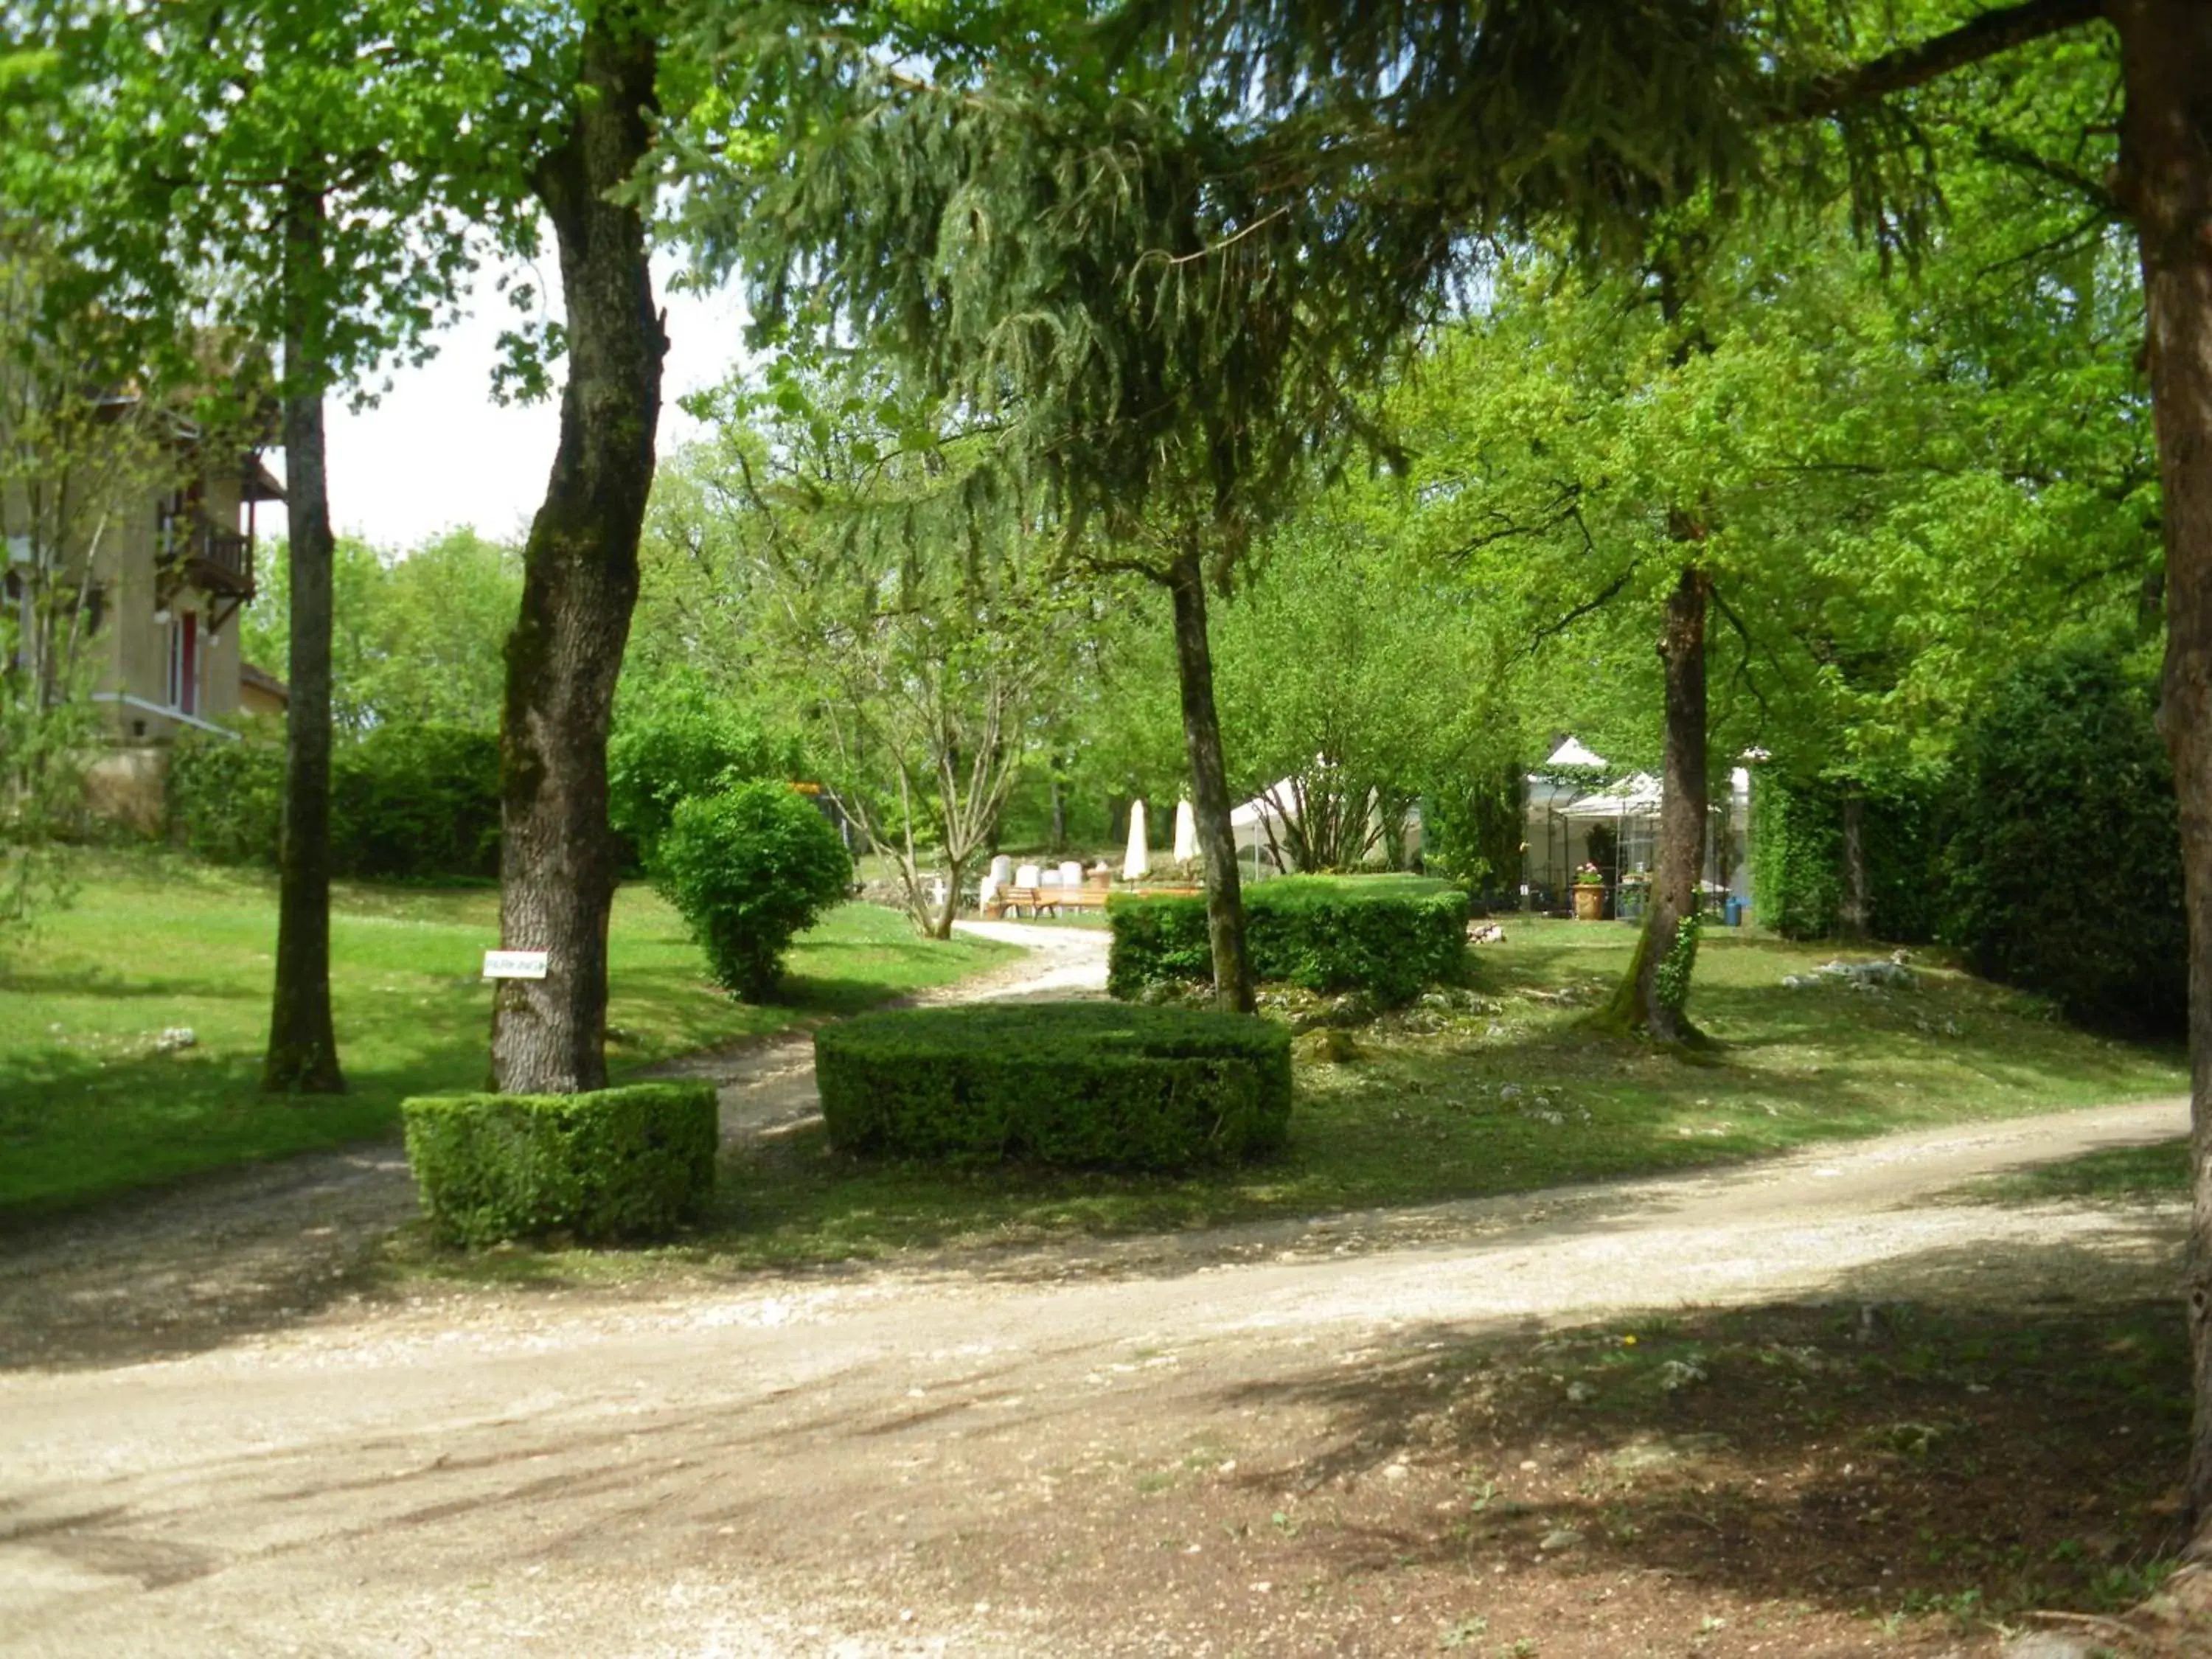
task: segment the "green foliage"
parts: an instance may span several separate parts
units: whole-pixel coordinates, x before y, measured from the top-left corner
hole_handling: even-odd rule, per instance
[[[1428,985],[1456,978],[1464,957],[1467,895],[1437,882],[1413,878],[1289,877],[1255,884],[1246,890],[1247,931],[1255,972],[1261,981],[1286,981],[1320,993],[1362,988],[1389,1005],[1409,1001]],[[1151,981],[1206,980],[1212,972],[1203,898],[1129,896],[1113,899],[1108,912],[1113,933],[1109,974],[1109,994],[1133,999]]]
[[[489,732],[433,725],[390,725],[338,745],[332,757],[331,866],[337,875],[387,880],[496,876],[501,822],[497,739]],[[264,722],[246,722],[238,741],[198,732],[179,737],[170,750],[166,787],[170,838],[194,855],[221,864],[275,864],[283,821],[285,749],[283,735]]]
[[[1423,853],[1425,868],[1479,894],[1510,893],[1520,879],[1522,841],[1527,833],[1525,770],[1519,763],[1509,763],[1471,775],[1450,772],[1431,776],[1421,798]]]
[[[495,876],[498,875],[501,826],[499,739],[490,732],[436,725],[397,724],[376,726],[333,756],[333,868],[343,875],[372,879]]]
[[[795,744],[772,737],[756,719],[714,696],[696,675],[680,675],[669,684],[634,695],[619,708],[608,746],[609,822],[625,841],[635,867],[651,868],[679,803],[753,781],[784,781],[798,774],[802,763]]]
[[[960,1162],[1034,1161],[1048,1164],[1166,1170],[1247,1158],[1279,1148],[1286,1138],[1293,1091],[1288,1030],[1249,1017],[1086,1003],[903,1011],[865,1016],[817,1033],[817,1071],[830,1142],[845,1152]]]
[[[1842,828],[1843,786],[1832,781],[1792,779],[1763,768],[1753,780],[1750,836],[1753,914],[1760,925],[1788,939],[1830,938],[1836,932],[1844,883]],[[1866,872],[1869,931],[1877,939],[1909,944],[1926,943],[1944,934],[1948,922],[1944,848],[1948,800],[1955,783],[1944,771],[1887,788],[1864,792],[1862,805],[1862,844]]]
[[[654,883],[683,914],[706,952],[717,981],[739,998],[760,1002],[775,991],[791,939],[846,896],[852,875],[852,862],[836,830],[809,800],[784,784],[758,781],[678,802],[659,846]]]
[[[405,551],[380,549],[347,537],[334,547],[333,723],[341,732],[362,732],[382,722],[497,728],[503,692],[503,644],[520,610],[520,572],[517,551],[464,527],[446,532]],[[278,541],[258,564],[256,594],[241,617],[241,648],[246,659],[282,674],[289,658],[289,570],[284,544]]]
[[[2069,1017],[2094,1025],[2146,1033],[2179,1034],[2186,1025],[2187,951],[2177,809],[2169,758],[2155,729],[2154,695],[2148,677],[2107,644],[2084,641],[2059,646],[2025,665],[2006,682],[1961,740],[1958,823],[1949,846],[1954,937],[1977,972],[2051,996]]]
[[[558,1231],[592,1241],[662,1237],[699,1211],[712,1193],[719,1133],[717,1098],[710,1084],[648,1083],[569,1096],[478,1094],[414,1097],[402,1103],[407,1152],[433,1231],[444,1242],[473,1247]]]
[[[1693,914],[1680,919],[1674,938],[1666,955],[1655,969],[1654,994],[1658,1004],[1680,1016],[1686,1008],[1692,986],[1702,927],[1702,916]]]
[[[222,865],[275,865],[283,824],[285,748],[282,732],[265,722],[252,722],[234,741],[213,733],[187,731],[178,737],[169,750],[165,789],[170,839],[193,855]]]

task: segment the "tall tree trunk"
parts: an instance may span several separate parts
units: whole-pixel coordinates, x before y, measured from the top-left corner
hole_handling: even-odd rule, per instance
[[[1051,850],[1057,854],[1065,851],[1067,842],[1066,789],[1062,775],[1066,763],[1064,757],[1054,756],[1049,759],[1050,812],[1049,842]]]
[[[1679,1042],[1696,1035],[1680,1008],[1681,997],[1664,994],[1661,970],[1674,954],[1683,926],[1697,915],[1698,885],[1703,863],[1707,811],[1707,708],[1705,644],[1711,581],[1703,568],[1686,567],[1667,602],[1658,650],[1664,665],[1663,794],[1651,890],[1644,924],[1631,966],[1608,1006],[1606,1018],[1613,1024],[1644,1030],[1661,1041]]]
[[[2109,15],[2120,32],[2125,94],[2119,194],[2136,223],[2146,303],[2149,370],[2163,485],[2167,644],[2160,722],[2172,757],[2179,799],[2191,957],[2190,1031],[2192,1061],[2192,1221],[2185,1276],[2187,1318],[2194,1358],[2194,1419],[2188,1480],[2195,1559],[2212,1562],[2212,10],[2197,0],[2113,0]]]
[[[1845,783],[1841,808],[1842,895],[1839,902],[1838,927],[1840,938],[1848,942],[1863,942],[1870,936],[1863,831],[1863,791],[1856,781]]]
[[[635,6],[613,3],[592,10],[581,40],[580,90],[563,143],[538,163],[532,182],[557,236],[567,324],[568,368],[556,461],[526,544],[521,611],[507,643],[501,736],[502,853],[501,942],[507,948],[548,952],[546,978],[501,981],[495,998],[492,1049],[495,1084],[504,1091],[567,1093],[604,1086],[607,927],[618,862],[607,818],[606,740],[614,693],[638,587],[637,546],[653,475],[665,338],[652,292],[645,216],[638,205],[610,196],[631,180],[650,148],[658,43]]]
[[[1209,936],[1218,1006],[1227,1012],[1253,1012],[1256,1008],[1255,986],[1249,960],[1220,730],[1213,688],[1202,560],[1194,544],[1179,554],[1170,571],[1183,727],[1192,776],[1194,824],[1204,865]]]
[[[315,311],[321,294],[325,204],[319,189],[295,183],[287,189],[283,236],[284,391],[283,407],[289,520],[289,687],[284,808],[279,859],[279,916],[270,1036],[262,1078],[264,1091],[331,1095],[343,1091],[331,1005],[329,918],[333,591],[333,550],[325,470],[322,354]]]

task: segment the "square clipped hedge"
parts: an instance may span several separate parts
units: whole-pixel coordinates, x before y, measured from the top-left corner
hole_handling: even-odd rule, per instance
[[[1244,891],[1249,947],[1257,978],[1324,993],[1364,989],[1389,1005],[1410,1001],[1429,985],[1455,979],[1466,947],[1466,894],[1440,883],[1409,878],[1286,877],[1248,886]],[[1115,998],[1132,999],[1151,981],[1209,981],[1212,970],[1204,897],[1127,897],[1113,899],[1108,912],[1112,931],[1108,990]]]
[[[648,1083],[564,1097],[483,1093],[410,1098],[402,1104],[407,1153],[434,1232],[443,1241],[472,1247],[560,1230],[592,1242],[665,1237],[702,1205],[712,1191],[720,1128],[714,1087],[702,1083]]]
[[[968,1164],[1021,1159],[1060,1164],[1161,1170],[1236,1161],[1278,1149],[1286,1139],[1292,1091],[1289,1032],[1252,1017],[1091,1003],[976,1005],[867,1014],[823,1029],[816,1035],[817,1079],[831,1144],[842,1152]]]

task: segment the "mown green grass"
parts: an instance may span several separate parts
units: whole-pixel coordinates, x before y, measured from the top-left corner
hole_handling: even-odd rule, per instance
[[[1064,1236],[1111,1235],[1427,1203],[1692,1167],[1900,1129],[2175,1094],[2187,1086],[2182,1053],[2109,1041],[2063,1026],[2040,1002],[1940,968],[1922,970],[1922,989],[1881,993],[1781,986],[1834,952],[1715,931],[1702,949],[1690,1011],[1719,1045],[1692,1059],[1587,1031],[1583,1020],[1627,963],[1634,933],[1628,926],[1507,920],[1505,944],[1475,948],[1468,972],[1491,1006],[1479,1012],[1408,1011],[1354,1033],[1360,1058],[1348,1065],[1300,1061],[1289,1151],[1261,1165],[1177,1177],[1007,1169],[956,1172],[920,1164],[860,1163],[830,1152],[817,1127],[735,1152],[726,1159],[715,1212],[694,1242],[659,1255],[702,1266],[798,1265],[926,1248],[1029,1243]],[[611,1261],[540,1261],[499,1271],[589,1275],[626,1270]]]
[[[217,1167],[386,1135],[396,1131],[398,1101],[408,1095],[483,1085],[491,1002],[479,975],[482,951],[497,942],[497,891],[488,887],[422,890],[342,884],[333,896],[332,975],[336,1021],[349,1093],[337,1099],[270,1100],[257,1088],[268,1014],[276,910],[270,880],[151,852],[88,857],[77,899],[0,963],[0,1214],[33,1213]],[[611,937],[610,1060],[619,1077],[677,1054],[776,1032],[963,975],[1013,951],[978,941],[925,942],[896,915],[869,906],[845,906],[796,943],[781,1001],[764,1007],[738,1004],[712,985],[678,916],[647,888],[629,885],[617,895]],[[191,1028],[197,1045],[170,1055],[154,1052],[165,1027]]]

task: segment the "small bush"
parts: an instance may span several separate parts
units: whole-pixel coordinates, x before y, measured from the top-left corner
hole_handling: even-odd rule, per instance
[[[860,1016],[817,1033],[817,1075],[830,1139],[841,1151],[971,1163],[1022,1158],[1067,1165],[1172,1170],[1249,1158],[1279,1147],[1285,1139],[1291,1102],[1291,1036],[1285,1027],[1249,1017],[1092,1003],[933,1008]]]
[[[696,682],[680,676],[669,686],[623,701],[608,744],[609,820],[625,844],[626,860],[634,868],[650,869],[657,863],[659,843],[680,801],[718,793],[744,782],[798,775],[799,759],[792,744],[779,741],[743,711],[733,711]]]
[[[678,803],[659,848],[654,884],[684,915],[720,983],[744,1000],[759,1001],[773,993],[790,939],[848,895],[853,865],[836,832],[809,801],[783,784],[757,782]]]
[[[1960,810],[1950,848],[1952,934],[1974,971],[2051,997],[2069,1018],[2109,1029],[2179,1037],[2186,1027],[2187,947],[2177,805],[2168,757],[2155,730],[2152,680],[2110,648],[2077,642],[2059,647],[2025,665],[1999,688],[1960,744]]]
[[[588,1241],[664,1237],[699,1208],[711,1193],[719,1133],[716,1094],[708,1084],[654,1083],[568,1096],[480,1094],[413,1098],[402,1103],[407,1152],[433,1231],[443,1241],[472,1247],[561,1230]]]
[[[1291,983],[1317,993],[1364,989],[1388,1005],[1410,1001],[1427,986],[1456,977],[1464,957],[1468,902],[1464,893],[1419,878],[1291,877],[1254,885],[1245,890],[1248,944],[1259,979]],[[1121,1000],[1136,997],[1149,981],[1209,979],[1211,960],[1203,897],[1127,897],[1110,902],[1109,994]]]

